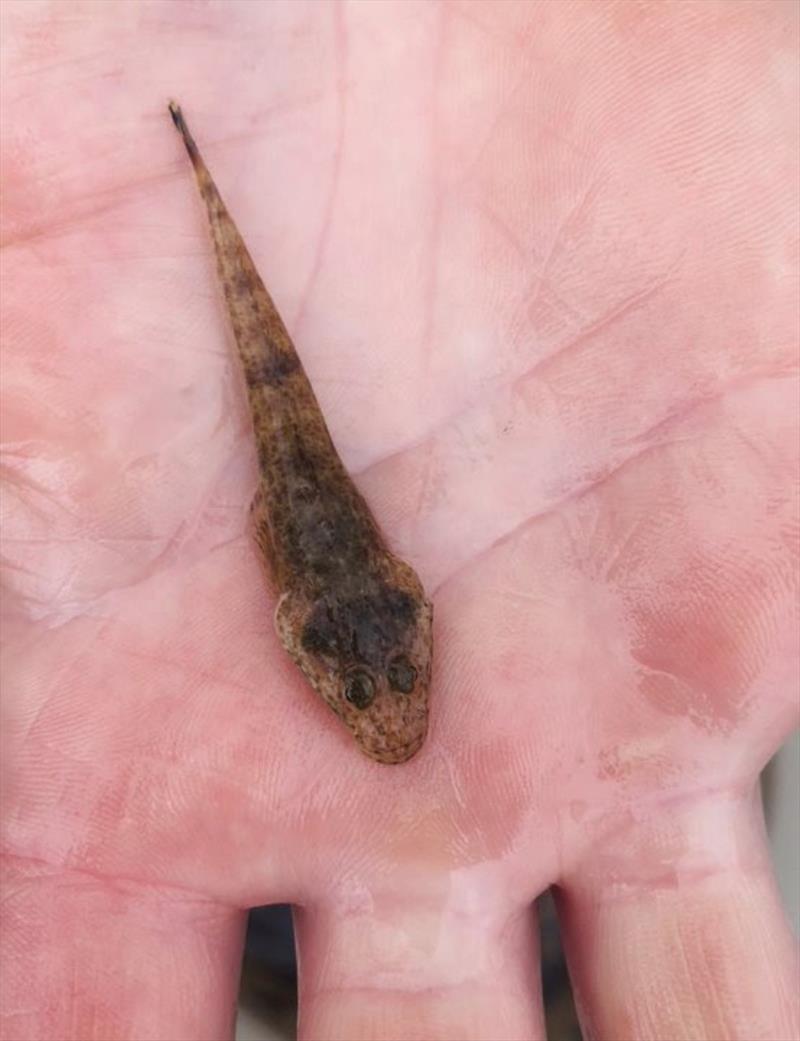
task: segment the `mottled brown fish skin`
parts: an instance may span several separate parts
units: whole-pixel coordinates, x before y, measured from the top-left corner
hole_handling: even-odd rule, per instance
[[[363,753],[381,763],[402,763],[417,753],[427,735],[432,646],[432,607],[414,570],[391,553],[367,505],[339,459],[317,401],[291,339],[220,196],[176,103],[170,102],[169,112],[185,143],[207,211],[221,281],[246,384],[257,449],[261,481],[252,508],[255,538],[279,598],[274,619],[280,641],[316,690],[350,730]]]

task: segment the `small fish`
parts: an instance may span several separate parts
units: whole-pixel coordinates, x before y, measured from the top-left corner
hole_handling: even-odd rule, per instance
[[[361,750],[378,763],[404,763],[420,749],[427,733],[432,646],[432,607],[414,570],[390,552],[380,529],[337,454],[315,396],[288,333],[195,144],[178,105],[171,101],[168,108],[193,164],[199,190],[207,209],[218,269],[246,383],[261,476],[252,508],[255,538],[276,593],[275,626],[281,642],[311,684],[351,732]]]

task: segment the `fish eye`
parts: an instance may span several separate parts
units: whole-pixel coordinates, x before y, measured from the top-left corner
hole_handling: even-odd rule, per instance
[[[387,672],[387,676],[389,684],[395,691],[406,694],[411,693],[414,688],[417,676],[416,669],[408,662],[406,658],[399,656],[390,663]]]
[[[357,670],[352,672],[346,677],[344,691],[345,698],[358,709],[365,709],[371,704],[375,696],[375,685],[371,676],[365,670]]]

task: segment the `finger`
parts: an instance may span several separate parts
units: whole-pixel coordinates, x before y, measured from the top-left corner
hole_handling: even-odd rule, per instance
[[[359,906],[295,911],[295,921],[300,967],[300,1039],[335,1041],[382,1041],[424,1038],[428,1041],[518,1041],[540,1041],[544,1036],[535,918],[527,907],[509,915],[494,914],[476,906],[436,906],[412,909],[393,904],[377,905],[373,895],[364,893]]]
[[[665,810],[657,823],[623,829],[615,835],[608,854],[560,893],[559,908],[571,975],[586,1038],[637,1039],[701,1039],[755,1041],[792,1041],[800,1030],[797,989],[798,955],[771,873],[759,810],[749,801],[712,801],[688,812]],[[611,866],[622,845],[628,845],[627,871]]]
[[[16,1041],[46,1038],[80,1041],[134,1038],[138,1041],[186,1038],[213,1041],[232,1036],[244,924],[244,914],[187,891],[161,889],[125,880],[113,881],[17,858],[3,858],[3,927],[0,933],[0,962],[3,966],[1,1036]]]

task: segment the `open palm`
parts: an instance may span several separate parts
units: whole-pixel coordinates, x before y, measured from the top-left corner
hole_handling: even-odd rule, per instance
[[[767,864],[755,777],[796,721],[797,373],[792,222],[795,205],[795,12],[792,5],[480,3],[5,5],[4,393],[6,614],[4,1031],[7,1038],[221,1039],[232,1024],[244,911],[251,904],[297,903],[304,1038],[541,1038],[533,898],[555,884],[586,1034],[606,1038],[794,1038],[798,1028],[791,990],[797,963]],[[249,424],[191,172],[165,110],[170,95],[182,102],[213,174],[294,336],[339,448],[395,548],[416,567],[435,602],[435,657],[429,742],[410,764],[385,768],[366,760],[281,651],[246,518],[256,476]]]

